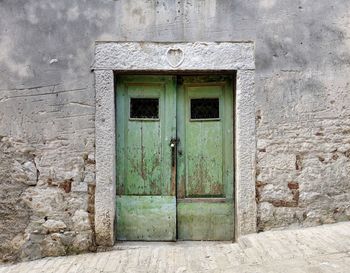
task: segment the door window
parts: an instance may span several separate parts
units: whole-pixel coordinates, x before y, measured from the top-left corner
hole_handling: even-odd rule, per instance
[[[159,99],[157,98],[131,98],[130,101],[130,118],[133,119],[158,119],[159,117]]]
[[[190,104],[191,110],[190,109],[191,116],[191,120],[216,119],[220,118],[219,117],[219,98],[193,98],[190,100]]]

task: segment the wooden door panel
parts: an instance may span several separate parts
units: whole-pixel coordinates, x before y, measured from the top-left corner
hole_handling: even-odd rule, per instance
[[[209,76],[201,76],[194,77],[185,76],[178,82],[182,83],[178,87],[178,114],[177,127],[179,140],[178,169],[177,177],[178,186],[177,213],[178,239],[183,240],[232,240],[234,235],[233,220],[233,97],[232,77]],[[192,107],[197,107],[196,112]]]
[[[223,152],[222,120],[220,111],[215,112],[205,111],[205,103],[202,103],[198,113],[194,113],[192,107],[192,101],[199,100],[205,101],[209,98],[209,101],[214,99],[218,101],[219,110],[221,109],[220,105],[222,100],[222,86],[207,86],[200,83],[197,85],[194,83],[185,87],[186,110],[185,137],[185,162],[187,174],[185,189],[185,197],[224,197],[223,164],[223,160],[222,156]],[[209,114],[215,114],[212,116]]]
[[[154,241],[172,241],[176,240],[176,199],[172,196],[130,196],[127,195],[118,197],[117,208],[117,240],[131,240]]]
[[[143,121],[139,122],[135,121],[129,124],[127,129],[126,136],[127,140],[126,145],[126,169],[127,169],[124,182],[124,194],[129,195],[161,195],[162,191],[162,184],[165,182],[162,180],[161,167],[162,156],[161,153],[161,145],[158,144],[162,141],[160,129],[160,122],[156,121],[156,122]]]
[[[184,203],[182,202],[177,205],[178,237],[181,240],[233,240],[233,212],[234,214],[232,203],[221,203],[219,202],[213,203],[203,202]]]
[[[122,240],[174,240],[176,236],[176,202],[171,149],[169,145],[170,139],[176,137],[176,126],[175,122],[176,108],[175,78],[171,76],[122,76],[117,78],[117,99],[116,103],[117,113],[117,223],[117,239]]]

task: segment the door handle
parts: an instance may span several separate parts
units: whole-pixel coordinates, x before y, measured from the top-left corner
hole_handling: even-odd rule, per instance
[[[176,160],[177,144],[179,141],[179,140],[175,138],[171,138],[169,146],[170,146],[171,150],[171,193],[174,197],[176,193]]]
[[[171,154],[172,167],[175,167],[176,161],[176,148],[178,140],[175,138],[173,138],[170,140]]]

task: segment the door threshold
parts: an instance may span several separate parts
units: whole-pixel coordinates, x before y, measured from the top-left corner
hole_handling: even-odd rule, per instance
[[[236,243],[232,241],[117,241],[113,247],[113,250],[123,250],[139,248],[155,247],[164,246],[185,247],[207,246],[218,245],[226,245]]]

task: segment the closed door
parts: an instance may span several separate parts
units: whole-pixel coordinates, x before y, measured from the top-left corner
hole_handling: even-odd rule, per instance
[[[233,240],[233,109],[232,80],[228,77],[210,76],[201,77],[181,77],[178,82],[177,125],[177,132],[180,140],[178,144],[177,193],[177,207],[178,239],[185,240]]]
[[[176,137],[176,90],[175,78],[171,76],[124,76],[117,79],[116,101],[117,123],[116,141],[117,151],[117,226],[117,240],[163,240],[167,241],[176,239],[176,220],[175,171],[173,165],[172,153],[169,143],[171,139]]]
[[[228,76],[122,76],[117,79],[117,229],[117,240],[233,240],[233,233],[233,98],[232,78]]]

